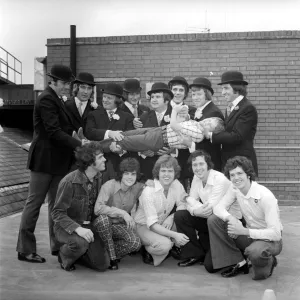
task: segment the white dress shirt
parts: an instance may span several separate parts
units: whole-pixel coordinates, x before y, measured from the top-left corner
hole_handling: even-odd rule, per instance
[[[88,101],[80,101],[76,96],[75,99],[76,106],[79,112],[79,106],[81,107],[82,115],[83,115],[87,105]]]
[[[136,223],[142,225],[146,225],[149,229],[153,224],[157,223],[161,225],[168,216],[176,203],[177,210],[181,210],[186,209],[186,203],[184,199],[187,195],[181,183],[177,179],[173,181],[169,188],[167,197],[165,198],[164,189],[158,179],[154,179],[154,187],[145,187],[139,199],[139,205],[135,215],[134,219]]]
[[[231,183],[224,174],[215,170],[211,169],[209,172],[207,180],[205,187],[203,187],[203,183],[201,179],[194,175],[190,191],[190,197],[187,198],[187,210],[191,213],[192,217],[194,214],[194,210],[202,206],[203,204],[208,203],[215,207],[222,198],[226,193]],[[241,219],[242,215],[239,207],[237,203],[230,208],[230,213],[236,217],[236,218]]]
[[[243,195],[240,190],[231,185],[225,195],[214,209],[214,214],[225,221],[227,220],[230,215],[228,208],[234,203],[238,203],[241,209],[242,214],[246,222],[247,228],[249,228],[249,232],[250,238],[254,239],[275,241],[279,241],[281,238],[282,225],[280,220],[279,211],[277,200],[270,190],[254,181],[253,181],[247,195]]]

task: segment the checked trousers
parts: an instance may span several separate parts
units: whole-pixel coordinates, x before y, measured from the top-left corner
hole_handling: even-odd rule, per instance
[[[119,259],[123,257],[132,252],[140,250],[141,245],[141,241],[136,232],[132,229],[128,229],[126,224],[120,223],[114,224],[111,218],[106,215],[100,215],[94,220],[93,224],[95,229],[98,233],[101,238],[104,242],[109,255],[111,260]]]

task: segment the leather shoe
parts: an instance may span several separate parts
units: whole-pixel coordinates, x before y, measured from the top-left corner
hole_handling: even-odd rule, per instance
[[[114,260],[111,260],[110,262],[110,266],[108,268],[111,270],[118,270],[118,259]]]
[[[58,261],[62,269],[66,271],[72,271],[76,270],[76,268],[74,264],[70,265],[69,267],[65,267],[63,263],[62,264],[62,260],[59,253],[58,254]]]
[[[153,259],[151,255],[148,253],[144,247],[141,248],[141,253],[143,260],[143,261],[145,264],[154,265]]]
[[[51,255],[56,256],[58,256],[59,252],[59,250],[55,250],[57,251],[51,251]]]
[[[181,260],[181,249],[175,246],[173,246],[169,253],[170,253],[170,254],[173,258],[177,260]]]
[[[240,267],[239,264],[234,265],[236,266],[231,266],[230,268],[226,270],[221,273],[222,277],[228,278],[237,276],[237,275],[242,273],[244,274],[248,274],[249,272],[249,268],[248,263],[245,263],[244,265]]]
[[[190,258],[180,262],[178,264],[179,267],[188,267],[193,265],[197,263],[202,264],[203,264],[203,258],[199,257],[197,258]]]
[[[25,261],[33,263],[44,263],[46,262],[45,258],[44,258],[37,254],[36,253],[26,254],[18,252],[18,260],[23,261]]]

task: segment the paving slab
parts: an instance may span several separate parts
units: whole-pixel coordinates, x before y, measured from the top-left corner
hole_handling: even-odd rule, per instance
[[[116,299],[188,299],[219,300],[223,299],[238,300],[261,300],[263,294],[266,289],[271,289],[275,291],[278,300],[300,300],[300,294],[300,207],[280,207],[282,220],[284,225],[283,238],[284,247],[282,252],[278,257],[279,266],[275,269],[272,277],[263,281],[253,281],[250,274],[227,279],[221,277],[220,273],[212,274],[207,273],[202,265],[197,265],[186,268],[180,268],[176,266],[177,261],[172,258],[167,259],[161,266],[155,267],[144,264],[139,255],[125,257],[121,262],[118,271],[107,271],[102,273],[96,272],[79,265],[75,272],[67,272],[61,269],[55,257],[50,255],[49,248],[47,217],[47,205],[43,205],[36,230],[38,253],[46,258],[47,262],[43,264],[31,264],[17,260],[17,254],[15,250],[21,214],[16,214],[0,219],[0,300],[47,300]]]

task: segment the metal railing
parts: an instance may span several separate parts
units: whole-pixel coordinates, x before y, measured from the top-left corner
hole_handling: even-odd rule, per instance
[[[17,84],[22,84],[22,65],[21,61],[17,59],[17,58],[0,46],[0,77],[8,82],[11,82]]]

